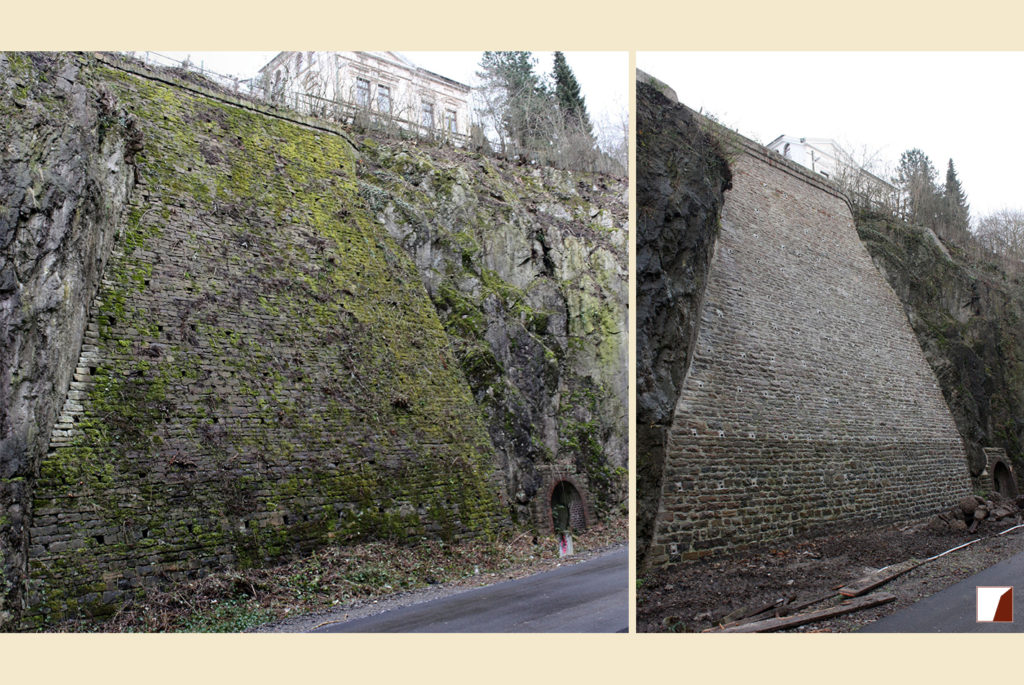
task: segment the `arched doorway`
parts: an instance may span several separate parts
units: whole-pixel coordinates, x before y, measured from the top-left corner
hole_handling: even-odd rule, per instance
[[[567,480],[561,480],[556,483],[551,492],[551,516],[553,530],[558,533],[565,530],[582,531],[586,529],[586,517],[583,499],[576,487]]]
[[[1011,498],[1017,496],[1017,488],[1012,474],[1004,462],[998,461],[994,464],[992,473],[993,483],[997,492],[1004,497]]]

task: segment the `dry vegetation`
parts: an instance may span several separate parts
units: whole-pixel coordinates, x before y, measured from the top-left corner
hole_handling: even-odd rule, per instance
[[[284,564],[267,568],[217,572],[166,591],[152,590],[145,599],[123,606],[115,615],[106,618],[66,620],[48,629],[55,632],[241,632],[271,621],[389,596],[441,583],[459,586],[478,586],[527,575],[551,568],[560,561],[554,536],[515,532],[495,541],[474,541],[449,544],[435,540],[423,540],[404,545],[381,541],[348,546],[332,546]],[[628,519],[621,517],[598,523],[574,538],[577,555],[621,544],[628,540]]]

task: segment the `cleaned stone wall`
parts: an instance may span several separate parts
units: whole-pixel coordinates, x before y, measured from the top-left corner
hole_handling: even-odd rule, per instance
[[[113,251],[92,306],[71,385],[36,481],[29,553],[28,626],[74,614],[111,612],[119,602],[152,586],[196,576],[210,568],[260,564],[334,540],[436,536],[454,539],[493,531],[507,522],[487,431],[414,263],[373,217],[357,185],[354,149],[342,132],[268,113],[218,94],[90,62],[87,74],[94,92],[104,91],[137,120],[141,135],[136,186],[119,223]]]
[[[928,361],[932,367],[966,446],[970,471],[978,486],[986,490],[989,486],[980,476],[987,466],[986,447],[1003,448],[1019,474],[1024,463],[1024,338],[1020,334],[1024,313],[1024,292],[1018,264],[978,248],[978,244],[949,242],[945,246],[929,227],[911,225],[880,213],[862,212],[855,216],[858,232],[878,268],[898,296]]]
[[[683,386],[667,446],[661,501],[648,563],[660,565],[812,531],[828,524],[908,519],[940,509],[970,491],[964,449],[953,420],[895,294],[879,274],[856,233],[848,205],[827,183],[744,140],[734,139],[733,180],[722,213],[722,224],[711,267],[694,357]]]

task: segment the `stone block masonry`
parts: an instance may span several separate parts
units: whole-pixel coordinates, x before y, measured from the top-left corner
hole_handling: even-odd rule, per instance
[[[376,537],[403,539],[424,535],[455,539],[489,533],[506,524],[489,435],[414,264],[370,215],[356,185],[354,152],[344,134],[257,112],[227,99],[91,63],[89,86],[108,93],[138,120],[143,144],[137,158],[137,178],[86,326],[79,362],[35,484],[25,627],[80,614],[102,614],[150,586],[197,576],[209,568],[254,565],[334,541]]]
[[[896,296],[878,272],[856,233],[848,205],[828,183],[744,140],[734,140],[733,181],[722,211],[721,228],[710,270],[694,356],[683,385],[667,444],[661,497],[648,564],[658,566],[814,531],[831,524],[912,519],[947,506],[970,490],[962,440]]]

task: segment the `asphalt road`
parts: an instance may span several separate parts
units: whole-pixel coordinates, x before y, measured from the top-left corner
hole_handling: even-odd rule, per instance
[[[1024,551],[912,605],[861,628],[859,632],[949,633],[1024,632]],[[976,619],[976,590],[977,586],[1014,586],[1014,623],[978,623]]]
[[[624,547],[586,561],[519,579],[470,590],[447,597],[389,611],[369,617],[319,626],[312,632],[431,632],[435,633],[532,632],[625,632],[628,627],[628,553]]]

